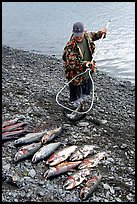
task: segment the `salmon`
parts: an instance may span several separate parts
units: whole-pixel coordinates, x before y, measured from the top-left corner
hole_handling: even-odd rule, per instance
[[[80,194],[80,199],[83,200],[87,200],[85,199],[89,198],[90,195],[92,195],[92,193],[96,190],[102,179],[102,176],[100,175],[98,176],[94,176],[86,182],[86,183],[82,189],[81,187]]]
[[[48,160],[47,160],[46,164],[50,164],[48,165],[52,166],[56,165],[66,160],[72,153],[73,152],[75,151],[77,147],[76,145],[72,145],[72,146],[67,147],[52,154]]]
[[[35,153],[36,152],[39,150],[42,145],[42,143],[40,142],[38,143],[33,143],[26,146],[21,147],[15,155],[14,160],[15,162],[19,162],[19,161],[32,157]]]
[[[27,134],[23,137],[20,138],[14,142],[14,145],[20,145],[29,144],[35,142],[39,142],[44,134],[48,131],[46,129],[45,131],[39,132],[33,132],[35,133],[32,132]]]
[[[80,170],[69,176],[65,182],[64,183],[63,188],[68,189],[66,190],[70,189],[69,190],[74,188],[78,186],[80,184],[85,180],[86,180],[86,175],[87,177],[90,173],[91,169],[82,169],[84,170]]]
[[[16,118],[5,121],[2,123],[2,128],[4,128],[4,127],[16,124],[19,120],[23,119],[23,117],[18,117],[20,118]]]
[[[52,130],[47,131],[43,136],[41,140],[42,143],[45,143],[51,141],[56,137],[62,132],[62,127],[58,127],[60,128],[56,128]]]
[[[48,177],[53,177],[64,173],[70,171],[74,170],[74,168],[76,168],[81,162],[82,161],[78,161],[74,162],[63,162],[53,167],[50,167],[44,174],[45,179],[50,178]]]
[[[93,167],[97,166],[100,161],[101,160],[106,156],[106,152],[102,151],[102,152],[97,153],[92,156],[88,158],[83,160],[82,162],[78,167],[78,169],[82,169],[87,167],[91,168],[89,167]]]
[[[28,124],[24,122],[21,123],[19,123],[7,126],[2,128],[2,132],[7,132],[11,131],[16,130],[23,127],[24,126]]]
[[[95,145],[83,145],[83,147],[78,147],[80,148],[76,149],[77,150],[73,152],[69,159],[71,161],[82,160],[88,156],[89,154],[93,154],[93,151],[95,147]]]
[[[32,162],[35,163],[40,161],[50,156],[61,144],[61,142],[57,142],[53,143],[50,143],[40,148],[39,151],[38,151],[33,155]]]
[[[20,130],[13,131],[9,132],[6,132],[2,133],[2,140],[3,142],[11,140],[14,140],[19,138],[19,136],[23,136],[27,133],[31,131],[27,129],[22,129]]]

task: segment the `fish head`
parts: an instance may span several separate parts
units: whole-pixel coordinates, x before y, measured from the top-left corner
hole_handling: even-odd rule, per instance
[[[91,186],[95,186],[93,185],[98,184],[100,183],[102,179],[102,175],[98,175],[97,177],[96,175],[94,176],[90,179],[87,181],[86,186],[89,188],[91,188]]]
[[[34,163],[41,157],[41,153],[38,151],[33,155],[32,160],[33,164]]]
[[[14,146],[15,144],[15,146],[19,144],[23,141],[21,137],[20,139],[15,140],[13,143]]]
[[[81,170],[81,174],[83,178],[84,177],[90,174],[90,173],[92,169],[88,168],[85,168]]]
[[[56,168],[52,167],[51,167],[44,173],[43,177],[44,175],[45,179],[50,178],[48,177],[54,176],[55,172],[56,172]]]
[[[85,186],[82,188],[81,187],[80,194],[80,198],[81,200],[85,200],[87,197],[88,192],[89,194],[89,188]]]
[[[58,162],[59,158],[57,154],[55,153],[54,155],[53,153],[47,161],[46,164],[47,164],[51,165],[49,166],[54,165]]]
[[[15,154],[14,160],[15,162],[19,161],[24,158],[24,155],[26,155],[26,151],[27,150],[23,149],[19,151]]]
[[[47,142],[49,135],[48,133],[45,133],[41,139],[41,141],[43,144]]]
[[[102,152],[97,153],[99,154],[99,159],[102,159],[107,156],[107,153],[104,151]]]
[[[74,161],[75,159],[75,153],[72,153],[69,158],[70,161]]]
[[[71,161],[78,161],[82,159],[84,159],[80,156],[82,155],[72,154],[70,158]]]
[[[65,190],[71,189],[75,187],[75,181],[73,177],[73,176],[70,175],[65,182],[63,186],[63,188],[67,189]]]
[[[56,128],[55,127],[54,133],[60,133],[63,129],[61,126]]]
[[[85,159],[85,161],[84,159],[78,167],[78,169],[83,169],[89,167],[94,164],[94,161],[92,162],[87,159]]]

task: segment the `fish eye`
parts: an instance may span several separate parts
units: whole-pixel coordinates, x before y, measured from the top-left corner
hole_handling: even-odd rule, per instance
[[[63,158],[65,158],[65,155],[62,155]]]

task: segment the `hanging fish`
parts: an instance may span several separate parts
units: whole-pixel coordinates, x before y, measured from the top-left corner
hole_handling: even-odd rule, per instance
[[[41,148],[42,144],[41,142],[37,143],[33,143],[26,146],[21,147],[16,154],[14,158],[14,161],[17,162],[18,162],[25,159],[32,157],[35,153],[36,152]]]
[[[89,198],[90,195],[96,190],[102,179],[102,177],[100,174],[99,176],[95,176],[88,180],[85,185],[80,191],[80,199],[83,200],[87,200],[85,199]]]
[[[2,124],[2,128],[4,128],[4,127],[16,124],[19,120],[23,119],[23,117],[18,117],[20,118],[15,118],[10,120],[4,121]]]
[[[7,126],[2,128],[2,132],[7,132],[15,130],[19,130],[18,129],[23,127],[24,126],[28,124],[24,122],[20,123],[19,123]]]
[[[38,151],[33,155],[32,162],[34,163],[42,160],[51,155],[61,144],[61,142],[54,142],[56,143],[51,143],[46,145],[39,149],[39,151]]]
[[[22,129],[20,130],[13,131],[9,132],[6,132],[2,133],[2,140],[3,142],[11,140],[14,140],[19,138],[19,136],[25,136],[23,135],[27,133],[31,131],[27,129]]]
[[[41,132],[29,133],[25,135],[25,136],[20,138],[14,142],[14,145],[20,145],[29,144],[33,142],[39,142],[44,134],[48,131],[46,130]]]
[[[91,169],[82,169],[84,170],[80,170],[69,176],[68,177],[66,181],[64,183],[63,187],[68,190],[69,188],[69,190],[74,188],[78,186],[80,184],[85,180],[86,180],[86,175],[87,177],[90,173]]]
[[[47,180],[47,178],[56,176],[69,171],[74,171],[74,167],[75,169],[81,162],[82,161],[77,161],[75,162],[63,162],[53,167],[50,167],[44,174],[44,176]]]
[[[42,143],[44,143],[48,142],[52,140],[59,135],[62,131],[62,127],[58,127],[60,128],[56,128],[52,130],[47,131],[46,134],[44,134],[41,140]]]
[[[96,146],[94,145],[85,145],[82,147],[77,148],[79,149],[75,149],[77,150],[73,152],[69,159],[71,161],[82,160],[88,156],[86,155],[93,154],[93,151]]]
[[[67,147],[52,154],[48,160],[47,160],[46,164],[50,164],[48,165],[52,166],[56,165],[66,160],[72,153],[73,152],[75,151],[77,147],[76,145],[72,145],[72,146]]]
[[[92,156],[88,158],[83,160],[82,162],[78,167],[78,169],[82,169],[87,167],[91,168],[89,167],[93,167],[97,166],[100,161],[101,160],[106,156],[106,152],[102,151],[104,152],[101,152],[97,153]]]

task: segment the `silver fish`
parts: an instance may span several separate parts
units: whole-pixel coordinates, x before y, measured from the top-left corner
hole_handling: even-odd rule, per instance
[[[54,142],[56,143],[51,143],[46,145],[39,149],[39,151],[38,151],[33,155],[32,162],[34,163],[42,160],[51,155],[61,144],[61,142]]]
[[[69,159],[71,161],[81,160],[87,157],[87,155],[91,154],[92,153],[93,155],[93,151],[96,146],[94,145],[85,145],[82,147],[77,148],[79,149],[75,149],[77,150],[73,152]]]
[[[4,128],[4,127],[16,124],[19,120],[23,119],[23,117],[18,117],[20,118],[16,118],[5,121],[2,123],[2,128]]]
[[[7,126],[2,128],[2,132],[7,132],[15,130],[18,130],[19,128],[23,128],[21,127],[26,125],[28,124],[24,122],[20,122],[22,123],[19,123]]]
[[[14,142],[14,145],[18,145],[29,144],[33,142],[39,142],[44,134],[48,131],[46,130],[42,132],[29,133],[25,135],[25,136],[20,138]]]
[[[15,155],[14,160],[16,162],[20,161],[33,156],[35,153],[36,152],[41,148],[42,144],[41,142],[37,143],[33,143],[26,146],[21,147]]]
[[[107,155],[106,152],[102,151],[104,152],[101,152],[97,153],[90,157],[83,160],[82,162],[78,167],[78,169],[82,169],[88,167],[90,168],[91,166],[91,168],[97,166],[100,161],[101,160]]]
[[[95,176],[88,180],[83,188],[81,188],[80,192],[80,196],[81,200],[87,200],[85,199],[89,198],[90,195],[96,190],[102,179],[102,177],[100,174],[99,176]]]
[[[46,164],[50,164],[48,165],[52,166],[56,165],[66,160],[72,153],[73,152],[75,151],[77,147],[76,145],[72,145],[72,146],[67,147],[52,154],[48,160],[47,160]]]
[[[69,176],[68,177],[67,179],[64,183],[63,188],[68,189],[66,190],[71,189],[72,189],[76,187],[80,184],[85,180],[86,180],[86,175],[87,177],[90,173],[91,169],[82,169],[84,170],[80,170],[76,172]]]
[[[78,161],[74,162],[63,162],[53,167],[50,167],[44,174],[44,176],[47,180],[47,178],[56,176],[64,173],[70,171],[74,171],[74,167],[75,169],[81,162],[82,161]]]
[[[52,140],[62,132],[62,127],[58,127],[60,128],[56,128],[52,130],[47,131],[43,136],[41,140],[42,143],[44,143],[48,142]]]

